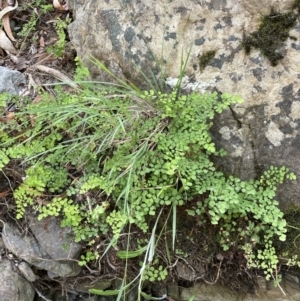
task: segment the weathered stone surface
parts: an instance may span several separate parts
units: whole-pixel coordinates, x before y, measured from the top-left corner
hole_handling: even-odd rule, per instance
[[[77,258],[81,251],[81,245],[72,241],[72,233],[71,229],[67,228],[61,228],[59,221],[55,218],[48,218],[39,222],[36,218],[31,217],[29,225],[30,229],[39,243],[42,248],[47,251],[47,252],[52,258],[65,260]]]
[[[7,223],[6,223],[2,233],[3,240],[6,248],[16,255],[16,256],[41,269],[45,269],[50,273],[52,277],[59,276],[64,277],[77,275],[80,271],[80,268],[76,262],[71,259],[77,259],[80,253],[81,249],[80,245],[72,242],[69,236],[70,230],[65,228],[61,229],[57,220],[53,218],[47,220],[41,221],[31,218],[30,225],[30,229],[34,236],[28,233],[22,233],[15,227]]]
[[[4,67],[0,67],[0,93],[4,93],[5,92],[11,94],[17,94],[17,95],[24,89],[26,82],[25,76],[21,73],[19,71],[15,71]]]
[[[292,1],[288,0],[253,0],[249,1],[245,0],[241,0],[240,2],[247,12],[256,17],[261,17],[262,15],[266,15],[270,14],[272,8],[278,11],[282,12],[286,12],[292,9]]]
[[[139,72],[137,66],[148,76],[152,72],[158,77],[166,77],[169,84],[176,83],[179,73],[182,55],[186,58],[190,49],[190,55],[186,70],[185,87],[191,89],[195,88],[202,92],[209,89],[241,95],[245,101],[242,105],[232,107],[216,119],[213,134],[218,146],[226,149],[230,155],[215,162],[228,173],[233,173],[245,179],[256,178],[271,165],[279,166],[284,165],[291,168],[298,177],[297,182],[285,184],[279,191],[279,199],[283,208],[290,203],[299,203],[300,185],[300,84],[299,80],[300,50],[300,40],[288,39],[279,51],[286,54],[276,67],[272,67],[267,58],[263,57],[259,50],[252,50],[248,56],[241,46],[242,37],[258,29],[261,16],[270,12],[272,8],[284,13],[293,7],[294,0],[257,0],[253,1],[243,0],[181,0],[165,1],[113,0],[100,2],[89,0],[82,1],[72,0],[70,6],[75,9],[76,20],[69,26],[70,38],[76,49],[78,54],[90,68],[93,78],[101,80],[108,80],[108,76],[99,71],[89,60],[92,56],[102,62],[119,77],[128,79],[143,88],[145,81]],[[199,58],[208,51],[215,51],[215,56],[204,69],[200,70]],[[298,22],[290,32],[290,36],[299,37],[300,26]]]
[[[29,282],[34,282],[37,278],[38,280],[38,276],[35,275],[28,263],[27,263],[23,261],[17,265],[17,267],[20,272]]]
[[[5,246],[3,241],[1,237],[0,238],[0,252],[2,252],[4,250]]]
[[[0,284],[1,282],[0,291],[0,297],[1,301],[33,301],[34,299],[35,292],[33,288],[30,283],[16,272],[12,270],[13,264],[8,259],[3,259],[0,263]]]
[[[243,289],[244,292],[241,292],[237,295],[233,293],[233,291],[228,288],[224,287],[219,284],[211,285],[206,285],[202,283],[196,283],[193,287],[189,288],[181,288],[181,294],[179,300],[182,301],[189,301],[192,296],[194,296],[194,301],[238,301],[236,300],[251,301],[255,300],[264,301],[272,301],[276,300],[285,301],[298,301],[300,297],[299,283],[289,278],[284,278],[281,284],[281,289],[278,287],[274,287],[272,282],[269,283],[264,280],[261,282],[260,287],[256,287],[255,292],[249,293],[250,287],[246,285]]]

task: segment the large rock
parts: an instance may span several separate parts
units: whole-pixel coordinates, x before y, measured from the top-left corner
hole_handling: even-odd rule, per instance
[[[35,291],[29,282],[15,271],[11,270],[13,265],[9,260],[5,259],[5,260],[0,261],[0,281],[1,285],[0,290],[0,297],[1,301],[34,301]]]
[[[235,289],[239,289],[239,294],[235,295],[232,290],[219,284],[212,285],[200,283],[196,283],[192,288],[182,288],[181,287],[179,301],[189,301],[194,296],[193,301],[234,301],[238,300],[249,301],[257,300],[262,301],[272,301],[276,300],[285,301],[298,301],[300,297],[299,280],[295,277],[290,276],[288,277],[282,279],[284,280],[280,284],[282,288],[276,287],[275,288],[272,282],[266,282],[262,277],[257,287],[254,287],[250,280],[249,283]],[[169,294],[177,296],[177,291],[176,289]]]
[[[35,291],[31,284],[23,277],[18,272],[18,268],[15,266],[14,261],[10,261],[7,259],[3,259],[1,255],[0,261],[0,284],[1,282],[0,291],[0,301],[33,301],[35,295]],[[0,252],[2,256],[3,255],[2,251],[5,247],[1,237],[0,238]]]
[[[21,93],[21,91],[25,88],[26,82],[25,76],[21,73],[18,71],[16,71],[3,67],[0,66],[0,93],[4,93],[15,94],[17,95]]]
[[[214,138],[219,147],[223,147],[230,153],[216,163],[227,172],[236,174],[244,179],[259,177],[270,165],[280,166],[284,165],[291,168],[299,178],[297,182],[287,184],[279,191],[282,207],[287,206],[289,202],[299,203],[300,185],[300,71],[298,67],[300,63],[300,41],[293,39],[287,39],[279,51],[286,55],[274,68],[259,50],[252,50],[248,56],[241,46],[242,37],[258,29],[262,14],[270,14],[273,7],[279,12],[286,13],[292,9],[294,0],[205,0],[200,1],[190,0],[157,1],[123,0],[94,1],[90,0],[74,0],[69,4],[75,11],[76,19],[69,27],[70,38],[76,49],[78,54],[89,67],[93,78],[106,81],[108,77],[89,61],[93,57],[101,61],[120,78],[126,78],[142,87],[146,82],[137,69],[142,70],[144,74],[151,78],[151,72],[161,78],[168,77],[168,83],[175,84],[179,74],[182,57],[187,58],[190,49],[190,55],[186,70],[185,86],[203,91],[209,89],[241,95],[245,101],[242,105],[232,107],[216,119],[213,131]],[[200,59],[209,52],[216,52],[205,68],[200,67]],[[290,36],[299,37],[300,26],[298,22],[290,31]]]
[[[240,0],[239,2],[241,3],[245,10],[255,17],[255,18],[259,18],[263,15],[268,15],[271,11],[272,7],[278,11],[283,12],[287,12],[292,9],[293,3],[295,1],[285,0],[250,0],[252,1],[244,0]]]
[[[21,233],[19,229],[7,223],[3,229],[2,235],[5,247],[19,258],[24,260],[40,269],[43,269],[48,271],[49,276],[53,277],[58,276],[64,277],[75,276],[80,272],[80,268],[75,260],[79,257],[81,250],[81,246],[78,244],[71,241],[71,234],[69,229],[65,228],[61,229],[58,222],[55,218],[51,218],[41,221],[31,218],[29,226],[32,233]]]

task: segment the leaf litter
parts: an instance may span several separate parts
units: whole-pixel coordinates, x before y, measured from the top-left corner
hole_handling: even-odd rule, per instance
[[[48,47],[55,46],[59,39],[55,26],[57,22],[67,22],[72,19],[72,14],[65,0],[48,0],[40,1],[41,4],[37,5],[37,1],[31,0],[0,0],[0,20],[2,24],[0,31],[0,66],[19,71],[28,77],[28,82],[35,83],[34,87],[26,93],[34,99],[39,89],[45,91],[52,92],[48,85],[60,81],[71,83],[71,79],[75,70],[75,64],[74,60],[76,54],[70,42],[66,30],[66,45],[62,55],[58,57],[54,55]]]

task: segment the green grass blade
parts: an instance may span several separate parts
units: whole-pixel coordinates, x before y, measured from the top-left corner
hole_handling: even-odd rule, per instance
[[[173,212],[172,229],[172,249],[174,252],[175,247],[176,233],[176,229],[177,213],[177,208],[176,201],[173,201],[172,210],[173,208]]]
[[[114,296],[119,294],[120,290],[104,290],[106,291],[94,289],[90,289],[89,292],[93,294],[104,296]]]
[[[121,259],[128,259],[137,257],[144,253],[147,249],[148,246],[147,245],[145,246],[144,247],[134,251],[119,251],[117,252],[117,256]]]

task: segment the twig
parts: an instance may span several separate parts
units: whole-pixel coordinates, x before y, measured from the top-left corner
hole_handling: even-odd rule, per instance
[[[217,281],[218,280],[220,275],[220,271],[221,265],[223,260],[221,260],[221,261],[218,268],[218,272],[216,278],[213,282],[210,282],[204,279],[203,279],[205,283],[212,285],[214,285]]]
[[[4,221],[0,219],[0,221],[3,225],[3,229],[2,231],[6,237],[6,234],[7,236],[5,229],[5,225],[6,225]]]
[[[32,285],[32,286],[40,298],[41,298],[46,301],[51,301],[53,300],[49,299],[42,295],[42,293],[36,288]]]
[[[15,191],[14,190],[9,179],[3,171],[1,171],[4,176],[7,180],[9,184],[11,191]]]
[[[280,284],[279,283],[277,284],[283,295],[286,296],[286,294]],[[273,274],[271,274],[273,279],[274,279],[275,282],[278,278],[277,272],[277,268],[276,271],[276,276],[275,278]]]
[[[35,68],[41,71],[49,74],[59,79],[64,83],[69,85],[74,88],[78,88],[78,85],[73,82],[70,78],[59,71],[55,69],[42,65],[36,65]]]

